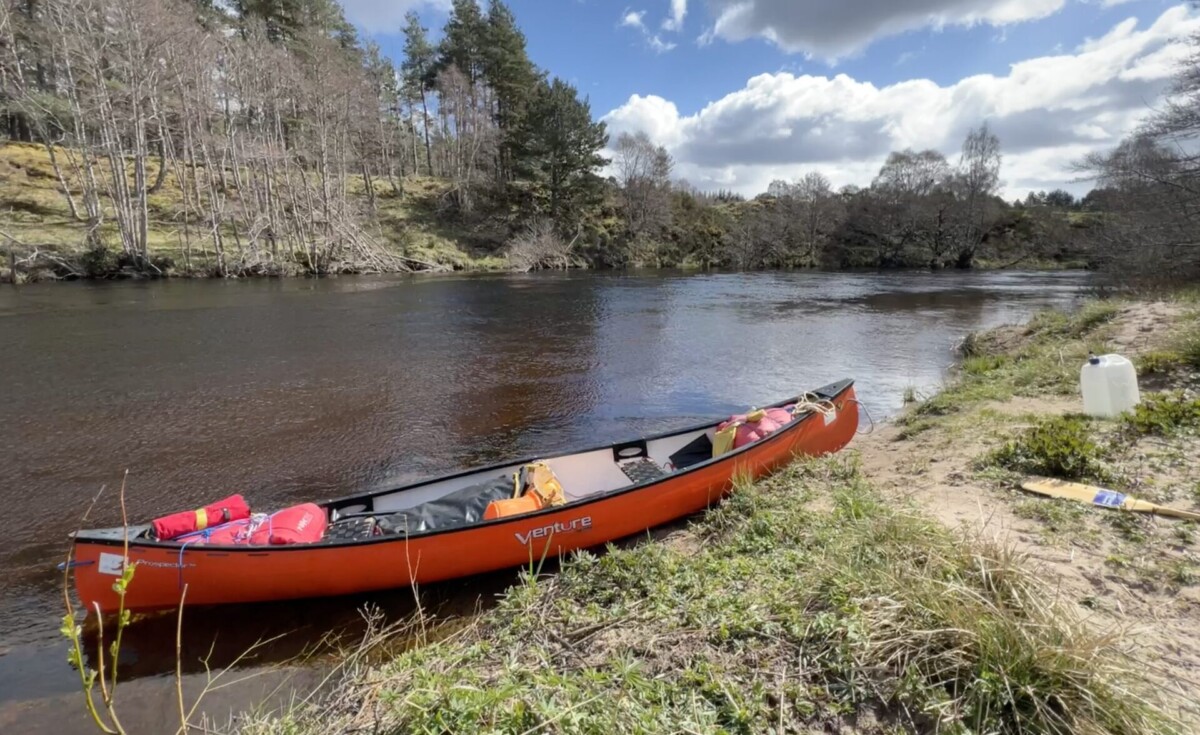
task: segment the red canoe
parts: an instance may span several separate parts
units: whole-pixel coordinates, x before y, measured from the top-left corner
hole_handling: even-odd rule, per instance
[[[853,382],[847,379],[808,394],[833,404],[836,413],[804,412],[770,436],[712,459],[711,441],[718,421],[648,438],[536,460],[522,460],[414,484],[320,503],[332,521],[324,539],[317,543],[286,546],[221,546],[153,540],[148,525],[129,528],[128,557],[137,570],[126,594],[125,607],[133,611],[177,607],[185,584],[187,605],[226,604],[342,595],[439,581],[513,567],[627,537],[707,508],[731,489],[735,476],[761,477],[801,456],[838,452],[853,438],[859,422]],[[116,611],[119,602],[113,586],[125,563],[123,528],[80,531],[75,538],[73,572],[79,596],[89,610]],[[513,474],[532,461],[545,461],[561,485],[567,502],[529,513],[485,521],[482,510],[488,499],[512,495]]]

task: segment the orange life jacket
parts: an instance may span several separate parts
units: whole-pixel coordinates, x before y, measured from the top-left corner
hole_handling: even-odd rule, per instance
[[[514,474],[514,497],[510,499],[494,501],[489,504],[484,515],[484,520],[514,516],[537,511],[547,507],[561,505],[567,502],[563,489],[550,467],[544,462],[536,462],[524,466],[519,472]]]

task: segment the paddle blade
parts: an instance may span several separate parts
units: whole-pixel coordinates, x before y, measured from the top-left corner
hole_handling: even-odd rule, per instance
[[[1124,494],[1089,485],[1048,478],[1033,478],[1022,483],[1022,487],[1028,491],[1051,497],[1066,499],[1113,508],[1122,508],[1127,498]]]
[[[1145,513],[1190,520],[1200,520],[1200,513],[1172,508],[1136,499],[1115,491],[1090,485],[1049,478],[1032,478],[1022,483],[1024,490],[1051,497],[1071,500],[1108,508]]]

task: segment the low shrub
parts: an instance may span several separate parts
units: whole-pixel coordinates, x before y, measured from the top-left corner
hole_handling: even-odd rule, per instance
[[[118,271],[121,266],[119,253],[102,244],[98,244],[83,252],[78,259],[86,278],[107,278]]]
[[[1132,412],[1125,415],[1123,419],[1124,425],[1136,434],[1145,435],[1171,436],[1200,428],[1200,399],[1189,395],[1183,391],[1146,394]]]
[[[1043,419],[985,457],[985,463],[994,465],[1017,472],[1070,479],[1108,479],[1109,473],[1103,461],[1104,449],[1091,439],[1088,421],[1084,417],[1067,415]]]

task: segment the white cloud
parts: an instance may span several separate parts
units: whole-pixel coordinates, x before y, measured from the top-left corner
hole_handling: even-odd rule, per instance
[[[1069,165],[1085,152],[1111,146],[1133,129],[1160,97],[1178,61],[1188,53],[1187,36],[1200,31],[1200,19],[1183,5],[1165,11],[1152,24],[1140,30],[1135,20],[1122,22],[1101,38],[1087,41],[1072,53],[1033,58],[1012,65],[1006,75],[978,74],[945,86],[920,78],[881,87],[841,74],[830,77],[779,72],[752,77],[744,87],[710,103],[694,114],[683,115],[674,103],[661,97],[635,95],[603,118],[613,133],[644,131],[655,141],[670,148],[678,163],[678,174],[699,186],[732,188],[746,194],[759,193],[773,178],[789,178],[818,169],[838,184],[868,184],[890,150],[935,147],[953,160],[968,129],[986,120],[1000,137],[1005,156],[1004,172],[1007,194],[1018,197],[1028,190],[1068,185],[1074,177]]]
[[[664,53],[673,50],[677,45],[673,42],[663,41],[660,36],[656,35],[648,35],[646,40],[651,49],[658,53]]]
[[[451,0],[390,0],[383,2],[376,0],[338,0],[343,7],[347,19],[371,34],[398,34],[404,21],[404,17],[407,12],[424,7],[445,11],[451,6]]]
[[[650,32],[644,21],[645,11],[633,11],[627,10],[621,19],[619,26],[633,28],[639,31],[648,47],[657,53],[664,53],[672,50],[677,47],[675,43],[665,41],[657,34]]]
[[[676,32],[681,30],[687,13],[687,0],[671,0],[670,5],[671,11],[671,15],[662,22],[662,29],[669,31]]]
[[[645,11],[627,11],[622,18],[621,22],[621,26],[635,28],[645,30],[643,19],[645,15]]]
[[[799,52],[832,60],[863,49],[876,39],[920,28],[984,24],[999,26],[1046,17],[1061,9],[1067,0],[836,0],[709,0],[716,22],[702,38],[720,37],[732,42],[761,36],[789,52]]]

